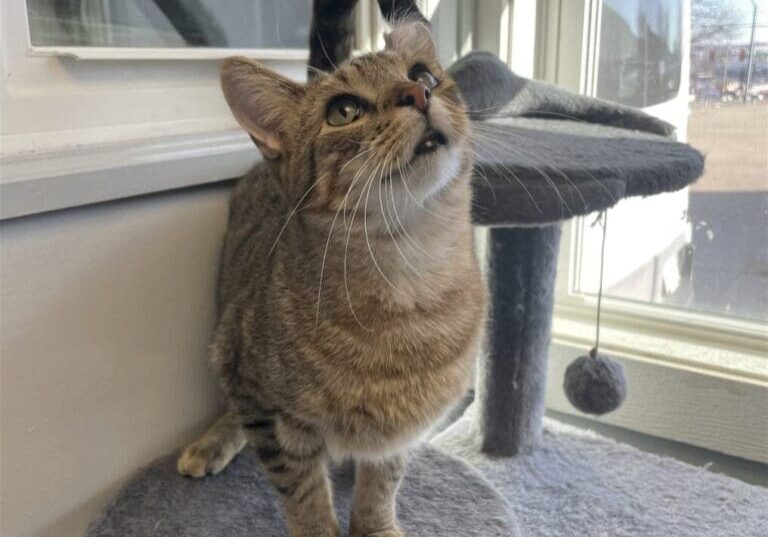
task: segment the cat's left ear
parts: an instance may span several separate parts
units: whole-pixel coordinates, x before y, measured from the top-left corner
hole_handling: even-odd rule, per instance
[[[266,159],[277,159],[285,154],[286,136],[290,123],[296,119],[296,104],[304,96],[304,87],[256,62],[244,57],[226,58],[221,68],[221,85],[228,104],[238,122],[246,129]]]
[[[397,51],[405,55],[417,58],[432,59],[437,57],[435,42],[428,24],[420,21],[400,23],[392,28],[391,32],[385,35],[385,44],[387,49]]]

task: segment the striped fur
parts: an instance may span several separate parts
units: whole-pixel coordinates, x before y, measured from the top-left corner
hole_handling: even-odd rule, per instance
[[[478,269],[469,214],[472,159],[467,116],[456,85],[438,64],[427,26],[416,22],[395,27],[385,50],[345,61],[331,74],[320,75],[301,86],[245,58],[225,61],[222,74],[225,95],[240,123],[250,132],[268,160],[237,185],[232,200],[229,226],[222,255],[219,288],[219,318],[211,350],[213,363],[231,411],[185,452],[179,462],[179,472],[195,476],[219,471],[247,441],[257,450],[265,470],[281,498],[292,537],[338,536],[326,467],[327,456],[356,459],[357,472],[351,536],[400,537],[393,501],[404,470],[407,450],[464,394],[485,320],[485,288]],[[330,104],[340,95],[351,95],[361,103],[360,119],[344,126],[332,126],[325,120]],[[423,110],[401,96],[417,86],[408,76],[416,68],[429,70],[439,81],[429,96],[429,107]],[[434,152],[421,153],[418,148],[430,125],[444,135],[444,144]]]

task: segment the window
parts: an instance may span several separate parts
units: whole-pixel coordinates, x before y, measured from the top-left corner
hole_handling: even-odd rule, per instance
[[[765,461],[768,430],[764,413],[768,399],[768,135],[768,52],[763,44],[767,39],[764,21],[768,11],[756,10],[757,29],[750,70],[750,32],[753,12],[751,2],[713,2],[705,0],[541,0],[546,9],[539,24],[548,34],[539,51],[538,70],[546,79],[579,91],[640,108],[675,125],[678,138],[701,150],[707,158],[704,176],[686,191],[622,201],[608,212],[600,348],[624,364],[631,388],[622,409],[595,419],[637,431],[750,459]],[[594,344],[602,230],[592,215],[564,225],[557,284],[547,397],[548,409],[574,413],[557,382],[570,362]]]
[[[604,0],[601,20],[597,95],[605,99],[637,107],[646,107],[675,98],[680,86],[682,52],[681,33],[682,29],[681,12],[682,2],[669,2],[665,0]]]
[[[29,155],[176,136],[188,136],[203,133],[239,133],[221,95],[218,82],[218,60],[230,54],[247,54],[296,79],[305,76],[310,15],[309,0],[264,1],[238,0],[223,2],[208,0],[31,0],[4,4],[1,24],[3,86],[2,91],[2,157],[14,159]]]
[[[250,0],[184,0],[178,1],[156,0],[29,0],[27,4],[31,42],[35,46],[122,47],[156,47],[160,48],[197,47],[260,49],[283,48],[306,49],[309,32],[311,5],[309,0],[256,1]]]
[[[706,174],[687,191],[620,203],[609,215],[605,264],[605,294],[620,299],[654,303],[701,313],[745,319],[764,325],[768,320],[768,126],[768,103],[758,98],[729,99],[729,89],[746,84],[747,58],[738,59],[738,51],[749,48],[749,32],[733,35],[735,43],[729,47],[717,47],[702,55],[714,43],[693,45],[686,60],[691,66],[691,88],[709,88],[695,101],[681,90],[681,0],[605,0],[601,17],[596,96],[634,106],[666,105],[667,109],[650,110],[673,122],[693,146],[707,155]],[[597,286],[601,229],[582,222],[574,292],[594,294]],[[767,56],[758,52],[753,56],[753,76],[750,90],[766,85]],[[712,105],[712,79],[723,80],[721,74],[730,62],[730,81],[715,86],[722,94]],[[701,33],[700,20],[693,20],[693,34]],[[749,17],[733,24],[748,24]],[[676,107],[684,114],[672,113]]]

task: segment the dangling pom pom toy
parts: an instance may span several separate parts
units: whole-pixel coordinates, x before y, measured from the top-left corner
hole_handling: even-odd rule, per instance
[[[597,354],[597,349],[593,348],[589,354],[578,358],[568,366],[565,373],[564,388],[567,398],[574,407],[585,413],[599,415],[615,410],[621,405],[626,395],[627,387],[622,365],[609,357]]]
[[[582,412],[595,415],[601,415],[612,411],[618,408],[624,400],[627,392],[627,385],[622,364],[598,352],[600,336],[600,319],[603,288],[603,277],[607,224],[607,213],[602,213],[595,223],[601,222],[603,230],[601,252],[596,324],[595,345],[587,355],[577,358],[566,369],[564,382],[563,386],[568,399],[573,406]]]

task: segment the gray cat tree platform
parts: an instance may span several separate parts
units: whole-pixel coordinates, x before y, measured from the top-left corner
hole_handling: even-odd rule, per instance
[[[436,446],[467,461],[480,471],[506,499],[522,536],[529,537],[764,537],[768,532],[768,489],[714,473],[705,468],[644,452],[586,431],[545,418],[539,448],[531,455],[511,457],[490,457],[481,452],[471,408],[467,415],[432,441]],[[767,470],[764,482],[768,484]]]
[[[278,497],[262,472],[254,450],[245,450],[220,474],[199,480],[182,477],[176,472],[176,454],[162,459],[147,468],[126,485],[89,529],[88,537],[280,537],[287,535]],[[398,495],[398,512],[402,527],[409,537],[512,537],[518,535],[514,521],[505,501],[478,472],[459,460],[425,445],[415,453]],[[334,501],[342,531],[347,528],[353,481],[351,467],[347,464],[333,472]]]

